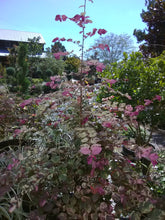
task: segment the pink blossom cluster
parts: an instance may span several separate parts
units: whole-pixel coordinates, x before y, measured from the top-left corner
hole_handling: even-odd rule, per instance
[[[98,48],[102,50],[107,49],[108,52],[110,52],[110,49],[108,45],[106,44],[99,44],[96,46],[94,46],[88,49],[87,51],[92,51],[90,50],[97,49]],[[91,36],[90,34],[89,36]],[[96,28],[96,30],[97,30],[97,29]],[[90,32],[89,31],[89,33],[90,33]],[[87,34],[88,34],[88,33],[87,32]]]
[[[154,100],[156,100],[160,102],[162,99],[162,97],[158,95],[156,95],[152,100],[146,99],[144,101],[144,105],[139,105],[135,106],[135,111],[133,111],[133,107],[130,105],[126,105],[124,113],[125,113],[125,115],[132,117],[140,115],[138,114],[145,109],[145,107],[153,103]]]
[[[68,55],[68,52],[58,52],[53,54],[55,58],[55,59],[59,60],[61,56],[65,56]]]
[[[48,82],[47,81],[46,86],[48,86],[52,89],[57,89],[59,87],[57,83],[61,81],[61,79],[57,76],[52,76],[50,77],[51,81],[52,82]]]
[[[88,165],[92,165],[91,176],[94,176],[95,169],[97,168],[101,170],[107,165],[109,164],[108,160],[104,158],[97,160],[96,159],[96,155],[100,154],[102,150],[102,148],[100,144],[93,144],[90,148],[88,147],[81,147],[80,152],[85,155],[89,155],[87,159],[87,161]]]
[[[98,72],[102,72],[105,67],[106,66],[102,63],[98,61],[92,60],[91,61],[87,61],[87,65],[92,66],[96,66],[97,73]]]
[[[72,97],[71,91],[73,90],[68,88],[66,89],[62,92],[62,93],[63,96],[70,97],[68,96]]]
[[[22,109],[26,106],[31,105],[29,104],[35,103],[36,105],[40,105],[38,104],[43,100],[39,98],[35,99],[30,98],[30,99],[25,100],[19,105]]]
[[[136,154],[139,159],[141,159],[143,157],[150,160],[154,167],[157,163],[158,157],[159,156],[155,153],[151,153],[153,152],[153,148],[152,147],[144,148],[140,147],[138,150],[138,152]]]

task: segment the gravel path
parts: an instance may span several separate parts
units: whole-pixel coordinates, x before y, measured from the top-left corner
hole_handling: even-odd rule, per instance
[[[150,142],[151,142],[151,143],[155,148],[155,149],[159,150],[163,149],[161,150],[165,150],[165,130],[163,130],[159,129],[159,130],[153,132],[152,138]]]

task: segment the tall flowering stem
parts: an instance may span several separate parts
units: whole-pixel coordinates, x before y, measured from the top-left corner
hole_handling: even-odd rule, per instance
[[[84,52],[85,36],[85,21],[82,26],[82,42],[81,51],[82,49],[81,54],[81,67],[80,82],[80,125],[82,125],[83,116],[82,115],[82,105],[83,99],[82,101],[83,95],[83,87],[82,83],[83,85],[82,81],[83,67],[84,56]],[[84,10],[83,15],[84,13],[84,18],[85,20],[86,10],[86,0],[84,0]]]

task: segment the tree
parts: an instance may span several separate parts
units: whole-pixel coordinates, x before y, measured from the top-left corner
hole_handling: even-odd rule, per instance
[[[159,56],[165,49],[165,1],[163,0],[145,0],[145,4],[147,8],[147,10],[142,10],[141,17],[143,22],[146,23],[147,27],[145,30],[139,30],[135,29],[134,32],[134,36],[136,36],[138,44],[139,43],[143,41],[144,41],[144,43],[140,45],[140,50],[142,51],[143,55],[153,57]]]
[[[66,52],[66,50],[65,46],[63,46],[61,42],[55,42],[54,45],[51,45],[51,49],[52,53],[62,52]]]
[[[10,59],[13,56],[12,62],[14,59],[15,63],[10,62],[10,64],[12,64],[15,66],[8,67],[6,70],[7,73],[6,78],[7,82],[9,85],[9,90],[13,92],[21,92],[22,94],[26,94],[27,91],[30,84],[30,82],[27,77],[28,73],[28,66],[29,68],[28,61],[28,45],[25,43],[20,43],[19,46],[18,46],[12,50],[10,50]],[[11,52],[15,51],[12,54]],[[12,55],[14,54],[14,56]]]
[[[98,59],[106,64],[108,63],[112,63],[121,60],[123,57],[123,52],[127,52],[128,54],[132,52],[134,50],[133,41],[130,36],[126,34],[121,34],[119,35],[112,33],[107,34],[107,35],[96,40],[94,47],[96,47],[100,44],[108,45],[110,50],[110,52],[107,50],[103,50],[99,48],[93,50],[92,55],[91,53],[87,55],[89,55],[93,58]]]
[[[42,50],[43,48],[42,44],[39,43],[40,39],[40,37],[35,37],[31,39],[29,37],[28,42],[28,54],[32,57],[37,55],[42,54]]]
[[[25,93],[27,92],[28,88],[30,83],[27,77],[28,71],[28,61],[27,63],[28,49],[27,44],[21,43],[19,45],[18,51],[17,66],[18,64],[17,71],[17,78],[20,91],[20,92]]]
[[[27,45],[28,49],[28,53],[29,69],[29,76],[36,78],[34,77],[36,77],[36,73],[38,70],[38,65],[40,62],[41,58],[36,55],[41,55],[43,50],[43,46],[44,45],[40,44],[40,37],[35,37],[31,39],[29,37]]]

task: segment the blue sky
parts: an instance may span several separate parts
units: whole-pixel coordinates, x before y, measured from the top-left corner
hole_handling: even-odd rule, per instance
[[[83,0],[0,0],[0,29],[8,29],[24,31],[37,32],[42,34],[46,42],[45,48],[50,46],[52,43],[51,41],[56,37],[60,37],[71,38],[77,40],[81,39],[79,34],[80,28],[72,22],[68,21],[62,23],[54,21],[57,14],[64,14],[69,17],[72,17],[76,14],[80,13],[83,9],[78,7],[83,4]],[[90,17],[93,22],[92,24],[88,24],[86,30],[87,32],[95,28],[103,28],[110,32],[117,34],[121,34],[125,33],[130,35],[136,44],[136,40],[133,36],[133,31],[135,28],[139,29],[143,29],[146,27],[140,17],[141,10],[145,8],[145,0],[92,0],[95,2],[92,3],[87,0],[87,13]],[[86,47],[90,46],[99,36],[94,37],[86,40]],[[70,43],[65,43],[66,49],[71,50],[75,46]]]

